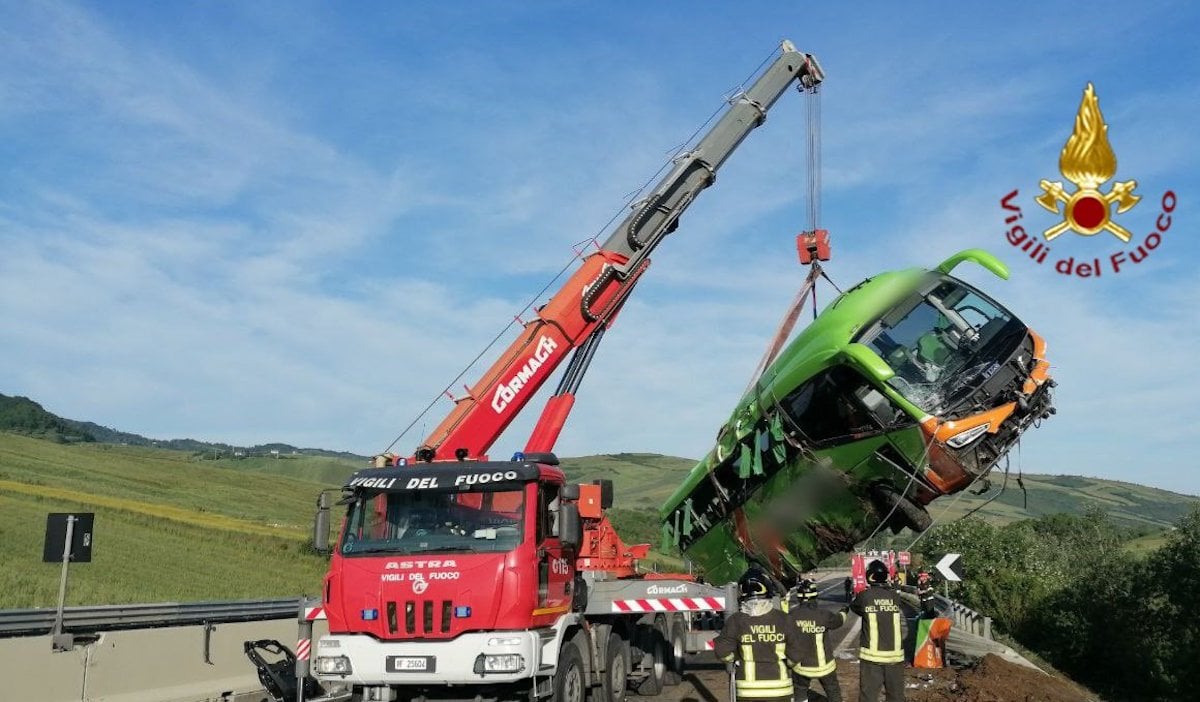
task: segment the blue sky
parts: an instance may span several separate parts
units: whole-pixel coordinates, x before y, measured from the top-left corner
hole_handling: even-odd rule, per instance
[[[1194,352],[1200,345],[1200,290],[1195,281],[1199,143],[1193,126],[1200,100],[1197,8],[1187,3],[1039,3],[1037,10],[940,4],[857,4],[852,11],[778,3],[3,3],[0,36],[0,266],[0,393],[29,395],[57,413],[159,438],[189,437],[243,444],[276,441],[369,453],[380,450],[571,256],[571,244],[589,237],[785,36],[825,65],[823,222],[836,238],[830,274],[844,286],[883,268],[934,264],[961,247],[984,246],[1011,263],[1010,282],[967,274],[1045,335],[1059,384],[1059,414],[1023,441],[1023,470],[1097,475],[1200,494],[1194,451],[1200,437]],[[804,99],[789,93],[737,152],[666,243],[600,352],[558,450],[567,455],[627,450],[700,456],[734,403],[802,276],[791,241],[805,222]],[[1118,275],[1071,280],[1026,260],[1005,241],[1000,198],[1015,187],[1032,229],[1055,221],[1032,202],[1039,179],[1061,180],[1056,163],[1087,81],[1095,82],[1123,180],[1136,177],[1144,201],[1120,219],[1140,239],[1151,229],[1163,191],[1179,194],[1172,227],[1148,260]],[[1054,255],[1103,258],[1123,247],[1113,237],[1068,235],[1054,245]],[[399,446],[409,451],[449,408],[444,403]],[[528,418],[497,443],[496,456],[522,445]]]

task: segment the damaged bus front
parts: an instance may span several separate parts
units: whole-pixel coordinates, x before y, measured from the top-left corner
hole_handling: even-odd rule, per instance
[[[994,468],[1027,428],[1053,413],[1044,340],[1009,311],[980,291],[949,274],[958,264],[970,260],[1006,280],[1009,271],[995,257],[979,249],[953,255],[934,270],[914,269],[884,273],[868,279],[836,298],[768,367],[719,432],[716,445],[663,507],[664,535],[714,581],[734,579],[754,560],[784,578],[805,571],[827,556],[850,549],[880,527],[924,529],[931,520],[924,507],[937,497],[963,490]]]

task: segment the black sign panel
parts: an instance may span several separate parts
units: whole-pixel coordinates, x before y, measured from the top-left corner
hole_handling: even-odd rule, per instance
[[[66,539],[68,517],[75,517],[72,534],[72,544],[70,558],[71,562],[91,562],[94,513],[49,513],[47,519],[43,557],[43,562],[62,562]]]

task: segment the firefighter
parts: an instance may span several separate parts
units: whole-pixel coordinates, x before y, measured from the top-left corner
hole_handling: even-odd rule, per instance
[[[932,618],[936,616],[934,593],[931,574],[923,570],[918,573],[917,580],[917,594],[920,602],[921,612],[921,616],[927,618]]]
[[[721,632],[713,641],[713,649],[719,660],[734,664],[734,686],[738,699],[792,702],[793,686],[788,663],[788,616],[774,607],[772,601],[776,590],[769,578],[756,568],[746,572],[738,582],[740,610],[727,618]]]
[[[901,624],[903,615],[900,597],[887,587],[888,567],[876,559],[867,566],[866,575],[868,587],[856,596],[850,607],[862,620],[859,655],[860,659],[860,702],[877,702],[881,685],[886,691],[886,702],[904,702],[904,659]]]
[[[853,577],[847,577],[843,583],[845,599],[848,605],[852,600],[853,594]]]
[[[836,611],[825,610],[818,606],[818,593],[813,580],[804,579],[794,590],[797,596],[788,610],[792,626],[788,633],[794,640],[793,680],[796,690],[796,702],[806,702],[810,685],[813,679],[819,680],[827,702],[841,702],[841,691],[836,672],[836,662],[828,633],[842,626],[846,621],[848,606]]]

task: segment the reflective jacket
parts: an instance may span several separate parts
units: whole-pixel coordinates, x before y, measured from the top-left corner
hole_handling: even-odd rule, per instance
[[[752,699],[791,699],[793,694],[792,680],[788,664],[789,621],[787,615],[771,607],[769,602],[762,600],[762,606],[750,608],[751,613],[740,611],[728,617],[721,632],[713,641],[714,653],[724,662],[736,662],[735,674],[735,688],[739,698]]]
[[[933,614],[935,611],[935,592],[930,584],[918,586],[917,593],[923,614]]]
[[[792,626],[789,630],[789,634],[795,641],[792,657],[793,671],[808,678],[819,678],[834,672],[837,666],[828,632],[840,627],[845,623],[847,613],[845,609],[832,611],[820,608],[816,602],[810,601],[791,606],[789,613]]]
[[[876,585],[872,585],[857,595],[851,604],[851,609],[862,618],[859,655],[861,660],[876,663],[900,663],[904,662],[901,622],[902,617],[901,600],[897,594],[890,590]]]

